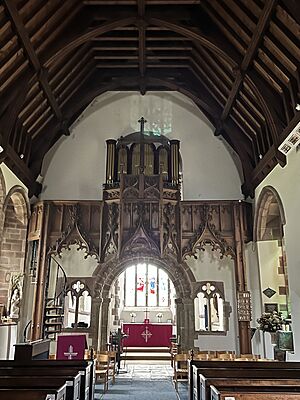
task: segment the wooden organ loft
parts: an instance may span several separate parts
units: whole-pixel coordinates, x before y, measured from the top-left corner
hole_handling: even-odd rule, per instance
[[[104,199],[102,240],[101,247],[101,261],[105,263],[112,255],[117,254],[119,259],[126,259],[140,256],[161,257],[165,251],[171,252],[175,257],[179,257],[180,239],[179,215],[180,187],[179,174],[180,168],[179,140],[169,140],[163,136],[156,136],[151,133],[146,134],[144,130],[145,119],[141,118],[141,131],[121,138],[117,141],[112,139],[107,141],[106,182],[104,186],[103,201]],[[172,226],[171,230],[163,223],[163,219],[167,214]]]
[[[80,278],[69,272],[64,279],[68,291],[79,279],[91,296],[91,324],[84,329],[76,325],[71,330],[88,333],[95,348],[105,348],[108,339],[110,303],[110,290],[117,277],[129,266],[137,262],[148,262],[164,269],[173,283],[176,294],[176,323],[183,348],[192,348],[199,332],[195,330],[195,317],[194,302],[200,287],[187,263],[188,257],[196,257],[199,250],[205,251],[209,245],[221,257],[231,257],[234,261],[237,304],[230,304],[235,311],[238,328],[240,352],[251,353],[250,334],[251,306],[247,289],[244,243],[252,239],[252,211],[251,204],[238,200],[181,200],[180,185],[181,186],[179,140],[170,140],[163,136],[157,136],[144,130],[145,119],[140,118],[141,130],[115,140],[107,140],[106,179],[103,188],[103,200],[43,201],[34,205],[30,222],[28,240],[34,247],[34,260],[29,264],[34,266],[37,285],[34,295],[34,312],[32,326],[32,340],[44,337],[56,338],[48,331],[64,329],[64,311],[51,311],[49,319],[49,287],[55,287],[50,277],[57,277],[57,265],[53,268],[52,257],[61,255],[73,245],[83,252],[82,265],[86,256],[95,259],[95,268],[87,277],[81,274]],[[54,292],[60,294],[60,303],[64,302],[60,279]],[[51,313],[58,317],[52,320]],[[55,323],[55,328],[47,328]]]

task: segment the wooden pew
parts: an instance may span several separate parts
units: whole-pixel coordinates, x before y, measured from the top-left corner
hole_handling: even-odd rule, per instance
[[[260,379],[258,378],[267,379],[293,379],[295,380],[300,379],[300,375],[299,370],[292,370],[288,369],[282,370],[262,370],[232,369],[199,369],[195,366],[193,366],[194,377],[193,382],[193,400],[203,400],[209,398],[209,386],[213,384],[216,380],[221,379],[227,378],[228,382],[238,378],[246,380],[253,379]]]
[[[205,377],[205,371],[216,370],[232,370],[237,369],[241,371],[243,370],[250,371],[262,371],[266,370],[275,371],[285,370],[286,372],[294,370],[299,370],[299,378],[300,376],[300,363],[296,362],[278,362],[256,361],[209,361],[189,360],[189,396],[190,400],[194,399],[194,390],[197,385],[197,377],[201,372]],[[197,367],[198,369],[193,369],[193,366]]]
[[[60,387],[56,388],[50,388],[46,387],[41,389],[27,388],[14,388],[16,387],[8,388],[0,388],[0,398],[7,400],[44,400],[48,399],[55,400],[66,400],[66,387],[67,389],[66,383]]]
[[[76,375],[71,377],[61,376],[26,376],[22,375],[18,376],[0,376],[0,389],[12,389],[37,390],[52,389],[57,389],[65,385],[66,385],[65,400],[81,400],[80,395],[80,385],[81,377],[79,373]]]
[[[261,388],[263,387],[244,386],[241,391],[241,388],[222,388],[224,387],[217,388],[212,385],[210,387],[210,400],[225,400],[230,398],[232,400],[300,400],[300,391],[296,392],[294,388],[290,386],[288,387],[276,387],[272,386]]]
[[[204,389],[201,394],[201,400],[209,400],[211,397],[210,387],[213,386],[218,390],[227,390],[232,392],[239,391],[243,392],[254,391],[273,391],[294,391],[300,393],[300,379],[276,379],[270,378],[266,379],[256,378],[247,379],[239,378],[208,378],[202,387]]]
[[[80,361],[70,360],[66,361],[52,360],[35,360],[28,362],[18,362],[9,360],[0,361],[0,376],[6,374],[10,375],[19,374],[18,369],[21,371],[31,370],[31,374],[39,375],[60,376],[71,375],[79,372],[81,376],[81,391],[80,398],[87,400],[94,400],[94,385],[95,381],[94,366],[94,362],[85,360]]]

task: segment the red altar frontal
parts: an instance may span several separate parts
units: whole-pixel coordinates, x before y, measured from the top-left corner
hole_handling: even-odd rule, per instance
[[[172,324],[165,324],[161,323],[157,324],[147,323],[124,323],[123,326],[123,332],[129,337],[124,339],[123,340],[123,347],[170,347],[170,340],[172,333]]]

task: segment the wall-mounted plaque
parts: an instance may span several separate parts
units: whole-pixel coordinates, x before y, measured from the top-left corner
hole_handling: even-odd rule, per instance
[[[264,306],[264,311],[267,313],[272,313],[274,311],[278,312],[278,304],[276,303],[265,303]]]
[[[241,321],[251,321],[252,317],[252,316],[251,295],[249,291],[239,291],[237,294],[237,300],[238,320]]]

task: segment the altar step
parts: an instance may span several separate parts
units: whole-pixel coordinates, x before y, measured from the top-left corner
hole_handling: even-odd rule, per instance
[[[169,361],[172,359],[171,358],[168,347],[134,347],[130,348],[123,348],[123,353],[121,356],[122,360],[139,361]]]

